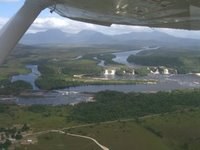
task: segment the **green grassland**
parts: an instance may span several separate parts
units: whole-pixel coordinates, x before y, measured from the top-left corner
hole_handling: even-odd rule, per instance
[[[199,108],[197,109],[190,109],[186,111],[181,111],[179,112],[166,114],[142,120],[141,123],[144,127],[149,129],[152,131],[159,133],[165,143],[174,150],[196,150],[200,148],[200,139],[199,141],[200,133],[200,110]]]
[[[139,119],[135,121],[129,121],[131,120],[124,121],[108,122],[91,125],[85,127],[75,128],[65,130],[66,133],[70,133],[87,136],[94,138],[100,143],[105,146],[111,149],[116,150],[126,149],[127,150],[139,149],[140,150],[198,150],[200,145],[199,137],[200,135],[200,108],[196,109],[191,109],[183,111],[163,114],[158,115],[154,116],[147,116]],[[47,133],[49,134],[40,135],[38,138],[39,142],[34,145],[26,146],[27,149],[42,149],[40,148],[58,149],[63,150],[68,148],[73,150],[85,150],[85,148],[91,149],[98,149],[98,147],[94,148],[90,140],[83,140],[79,138],[73,138],[66,135],[60,135],[57,133]],[[23,145],[20,149],[24,149]]]
[[[29,70],[25,68],[25,64],[24,64],[18,60],[14,59],[12,60],[10,60],[5,63],[5,64],[0,67],[0,80],[7,79],[13,75],[18,74],[26,74],[30,72]]]
[[[78,124],[97,123],[102,122],[122,119],[144,117],[142,116],[150,115],[170,113],[178,111],[184,111],[185,109],[196,108],[200,107],[200,90],[191,90],[189,91],[177,91],[169,92],[147,93],[125,93],[110,91],[100,92],[95,95],[95,102],[85,103],[80,103],[74,106],[67,105],[61,106],[48,106],[42,105],[24,106],[8,105],[0,104],[0,127],[10,126],[14,124],[30,124],[34,130],[50,129],[59,128],[63,126],[67,126],[73,124]]]
[[[169,150],[169,148],[164,144],[160,138],[155,135],[139,125],[133,121],[126,122],[122,122],[118,121],[118,122],[107,124],[99,124],[92,126],[74,129],[68,130],[67,132],[78,134],[86,135],[94,138],[101,143],[112,150],[119,150],[123,149],[130,150],[136,149],[143,150],[153,150],[157,149],[162,150]]]
[[[68,122],[66,118],[69,114],[69,112],[71,108],[71,106],[61,106],[57,107],[49,106],[43,106],[37,105],[28,107],[22,106],[10,105],[6,105],[0,104],[0,128],[3,127],[12,127],[13,125],[20,124],[28,123],[31,127],[33,131],[40,131],[50,129],[56,129],[73,125],[77,125],[77,123],[73,122],[74,121]]]
[[[91,126],[78,128],[76,129],[72,129],[65,131],[67,132],[80,135],[85,135],[93,138],[97,140],[98,142],[112,150],[123,150],[121,149],[130,150],[136,149],[143,150],[153,150],[157,149],[162,150],[169,150],[169,148],[164,144],[160,138],[155,135],[144,128],[140,126],[136,123],[132,121],[130,122],[119,122],[107,124],[99,124]],[[101,149],[96,146],[89,140],[84,140],[80,138],[76,137],[71,137],[67,135],[61,135],[53,133],[47,133],[49,134],[39,136],[38,140],[40,141],[38,143],[34,145],[26,146],[26,148],[31,150],[34,149],[58,149],[62,150],[66,149],[79,150],[91,150],[95,149],[96,150]],[[24,148],[19,148],[22,149]]]
[[[101,150],[95,143],[86,139],[81,139],[74,137],[73,137],[66,135],[62,135],[55,133],[50,133],[45,135],[39,136],[38,141],[38,143],[33,145],[23,146],[16,146],[15,150],[69,150]]]
[[[71,133],[75,134],[88,136],[96,139],[100,143],[111,149],[116,150],[126,149],[127,150],[137,149],[142,150],[198,150],[200,145],[199,137],[200,135],[200,119],[199,121],[200,113],[200,108],[196,109],[192,109],[178,112],[169,113],[155,116],[148,116],[135,121],[119,121],[107,123],[101,123],[84,127],[77,128],[65,130],[66,133]],[[82,139],[78,138],[73,138],[66,135],[60,135],[57,133],[48,133],[38,137],[39,142],[34,145],[26,146],[27,149],[31,149],[50,148],[59,149],[63,150],[67,148],[77,150],[85,150],[85,146],[89,149],[98,149],[98,147],[94,148],[88,147],[88,143],[84,143]],[[90,141],[85,139],[85,142],[92,142]],[[92,144],[90,143],[90,147]],[[77,143],[79,144],[72,144]]]

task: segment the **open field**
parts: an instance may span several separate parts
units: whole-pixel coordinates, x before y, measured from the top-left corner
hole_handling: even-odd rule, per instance
[[[45,150],[43,149],[50,150],[64,150],[68,149],[73,150],[101,150],[95,143],[89,140],[85,139],[78,138],[66,135],[55,133],[48,133],[50,134],[46,134],[38,137],[38,143],[31,145],[20,146],[16,146],[16,150]]]
[[[34,145],[26,146],[27,149],[39,149],[49,147],[56,148],[62,150],[66,149],[68,147],[73,150],[85,150],[86,146],[88,150],[93,149],[99,149],[98,147],[94,148],[88,146],[92,146],[95,143],[90,143],[92,141],[82,139],[77,137],[71,138],[66,134],[68,133],[76,134],[91,137],[95,139],[100,143],[112,150],[119,150],[123,149],[130,150],[136,149],[143,150],[190,150],[195,150],[199,149],[200,143],[199,139],[200,133],[200,123],[199,119],[200,115],[200,109],[193,109],[180,112],[176,112],[158,115],[139,118],[136,121],[132,120],[117,121],[111,122],[104,122],[96,124],[77,127],[65,130],[65,135],[61,135],[58,133],[50,133],[39,135],[38,138],[39,142]],[[72,144],[71,142],[75,143],[79,143],[81,145]],[[20,149],[25,148],[22,145]],[[88,142],[88,143],[84,143],[83,141]]]
[[[144,127],[155,133],[158,133],[163,140],[171,149],[176,150],[198,150],[200,147],[200,139],[199,141],[200,133],[200,110],[199,108],[197,109],[190,109],[187,111],[181,111],[179,112],[166,114],[142,120],[141,123]]]
[[[32,106],[28,107],[22,106],[18,106],[6,105],[0,104],[0,128],[3,127],[12,127],[13,125],[26,123],[30,125],[32,130],[35,132],[36,131],[40,131],[50,129],[56,129],[69,126],[75,125],[78,123],[71,122],[67,122],[66,118],[69,114],[70,108],[71,110],[70,106],[63,106],[58,107],[48,106]]]
[[[130,150],[136,149],[145,150],[153,150],[157,149],[162,150],[168,150],[168,147],[162,143],[161,139],[160,139],[152,133],[138,125],[133,121],[129,121],[131,122],[119,122],[108,124],[98,124],[94,126],[80,128],[68,130],[67,132],[78,134],[86,135],[94,138],[98,140],[98,141],[112,150],[119,150],[123,149]]]
[[[95,139],[102,144],[112,150],[119,150],[123,149],[130,150],[136,149],[145,150],[153,150],[157,149],[162,150],[169,150],[169,148],[164,144],[160,138],[155,135],[144,128],[140,127],[136,123],[131,121],[132,122],[119,122],[107,124],[99,124],[91,126],[72,129],[67,130],[66,133],[70,133],[87,136],[91,137]],[[76,137],[70,138],[67,134],[63,135],[48,133],[49,134],[42,135],[38,137],[39,142],[38,143],[34,145],[26,146],[27,148],[31,150],[35,148],[36,149],[42,149],[46,148],[53,149],[58,149],[63,150],[67,148],[68,147],[73,150],[85,150],[88,148],[87,150],[93,150],[91,149],[99,150],[98,146],[94,147],[94,143],[93,142],[92,144],[90,140],[84,140],[80,138]],[[89,143],[83,143],[85,142],[83,141],[87,142]],[[73,143],[78,143],[77,145]]]

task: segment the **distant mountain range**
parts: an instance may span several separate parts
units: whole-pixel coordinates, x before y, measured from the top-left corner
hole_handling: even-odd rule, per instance
[[[99,44],[108,45],[126,45],[131,46],[129,45],[142,46],[158,46],[177,47],[186,47],[193,46],[200,47],[200,43],[199,40],[188,38],[180,38],[172,36],[162,32],[157,31],[149,32],[133,32],[125,34],[117,35],[107,35],[99,32],[88,30],[84,30],[76,34],[66,33],[58,29],[52,29],[44,32],[40,32],[33,34],[27,34],[21,39],[20,43],[28,45],[32,45],[51,44],[67,44],[88,45],[92,45],[96,44],[101,45]]]

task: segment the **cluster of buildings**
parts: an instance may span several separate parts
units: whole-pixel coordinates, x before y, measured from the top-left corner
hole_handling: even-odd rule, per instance
[[[106,76],[110,75],[111,76],[117,75],[120,72],[121,75],[133,75],[137,74],[135,70],[136,69],[130,68],[124,68],[126,69],[118,68],[111,67],[109,68],[105,68],[104,73],[102,73]],[[148,67],[146,68],[149,73],[152,74],[156,75],[160,74],[165,75],[173,74],[177,74],[177,71],[174,69],[169,68],[161,66],[159,67]]]
[[[163,67],[165,66],[160,66],[158,67],[147,67],[147,68],[150,72],[152,74],[161,74],[166,75],[173,74],[177,74],[177,70],[171,68]]]
[[[9,145],[10,147],[12,143],[16,143],[16,142],[21,140],[23,137],[23,135],[28,133],[30,129],[30,127],[26,124],[22,125],[16,125],[10,128],[2,128],[1,126],[0,131],[0,150],[8,149]],[[30,144],[30,141],[29,142]]]

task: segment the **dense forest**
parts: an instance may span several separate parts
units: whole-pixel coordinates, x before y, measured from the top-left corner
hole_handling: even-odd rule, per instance
[[[115,120],[125,118],[135,118],[147,115],[156,114],[160,114],[169,112],[173,112],[179,110],[183,110],[186,108],[192,108],[200,106],[200,90],[190,90],[188,91],[177,91],[169,92],[147,93],[123,93],[119,92],[111,91],[100,92],[95,95],[96,102],[90,103],[81,103],[75,106],[74,107],[71,112],[68,119],[71,120],[75,120],[85,122],[100,122],[104,121]]]
[[[32,85],[24,81],[18,81],[12,82],[9,80],[0,80],[0,95],[17,95],[21,92],[25,90],[29,90],[32,89]]]
[[[177,73],[183,74],[192,72],[195,73],[200,72],[200,52],[198,51],[189,51],[191,50],[185,51],[161,51],[156,50],[152,51],[147,51],[142,52],[137,55],[130,55],[127,60],[128,62],[133,63],[134,63],[146,66],[164,66],[176,69],[179,72]]]

